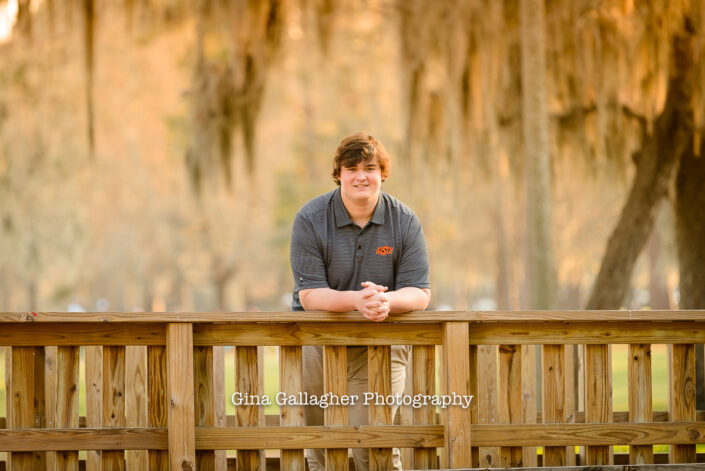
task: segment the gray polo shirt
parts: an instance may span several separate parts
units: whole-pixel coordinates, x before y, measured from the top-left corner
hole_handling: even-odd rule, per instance
[[[413,211],[397,199],[382,192],[370,221],[363,229],[353,223],[343,203],[339,188],[307,202],[297,214],[293,225],[290,254],[290,260],[295,283],[291,310],[303,311],[298,294],[300,290],[326,287],[341,291],[362,289],[361,283],[367,281],[386,286],[392,291],[407,287],[430,288],[428,257],[422,228]]]

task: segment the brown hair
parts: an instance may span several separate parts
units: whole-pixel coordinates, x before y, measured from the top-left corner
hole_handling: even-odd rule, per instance
[[[390,158],[381,142],[380,142],[370,135],[362,132],[358,132],[344,137],[340,142],[336,150],[334,158],[334,168],[332,174],[334,180],[339,186],[341,168],[346,167],[355,167],[361,162],[367,162],[374,159],[381,169],[382,182],[387,179],[391,170],[391,162]]]

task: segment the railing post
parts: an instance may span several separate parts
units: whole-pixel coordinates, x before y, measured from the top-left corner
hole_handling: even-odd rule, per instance
[[[195,426],[194,403],[193,354],[193,338],[192,323],[168,323],[166,333],[167,365],[168,413],[168,445],[170,465],[170,470],[188,471],[195,470]]]
[[[444,322],[442,336],[443,348],[443,371],[442,380],[444,387],[444,394],[468,395],[470,390],[469,383],[469,327],[467,322]],[[451,468],[456,468],[472,467],[470,408],[465,409],[459,406],[451,406],[442,410],[444,415],[445,436],[444,450],[444,462]]]

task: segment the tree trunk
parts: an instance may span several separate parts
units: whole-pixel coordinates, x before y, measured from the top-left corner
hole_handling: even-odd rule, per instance
[[[555,288],[555,280],[551,231],[551,196],[548,118],[546,91],[545,24],[545,9],[544,0],[522,0],[520,13],[522,44],[522,97],[523,133],[525,158],[527,233],[527,276],[529,304],[529,309],[548,309],[552,307]]]
[[[648,242],[647,247],[649,270],[649,307],[653,310],[668,310],[670,306],[668,288],[666,280],[663,251],[663,243],[662,228],[663,218],[658,217]]]
[[[705,309],[705,212],[705,191],[702,186],[705,181],[705,145],[701,145],[699,156],[695,155],[691,146],[682,156],[676,180],[676,194],[674,206],[677,247],[680,275],[680,294],[679,309]],[[696,397],[696,407],[700,409],[705,408],[705,391],[701,386],[705,379],[704,375],[703,345],[696,345],[696,384],[698,385]]]
[[[632,187],[618,222],[608,242],[600,270],[592,290],[586,309],[616,309],[622,307],[629,285],[634,265],[647,240],[653,227],[658,202],[665,196],[672,179],[676,165],[681,155],[692,141],[693,125],[691,102],[695,85],[694,42],[695,36],[689,17],[684,17],[682,29],[673,34],[668,91],[663,111],[655,121],[653,135],[646,137],[641,149],[635,157],[636,173]]]
[[[703,184],[705,180],[705,145],[701,147],[699,156],[695,156],[691,147],[683,154],[676,179],[676,196],[674,205],[676,234],[680,272],[680,297],[679,308],[684,309],[705,309],[705,188]]]

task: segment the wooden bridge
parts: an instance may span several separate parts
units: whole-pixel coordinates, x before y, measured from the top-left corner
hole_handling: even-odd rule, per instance
[[[0,313],[0,347],[5,347],[6,417],[0,419],[0,470],[51,469],[172,469],[305,470],[304,448],[325,448],[329,469],[349,469],[348,448],[370,448],[370,469],[390,469],[392,447],[401,448],[405,469],[590,465],[669,463],[667,467],[702,461],[695,445],[705,443],[705,411],[696,411],[696,344],[705,343],[705,311],[541,311],[443,312],[395,314],[382,324],[361,320],[358,314],[300,313]],[[344,405],[325,408],[325,426],[304,426],[301,405],[282,405],[279,416],[265,416],[263,406],[239,405],[234,416],[225,415],[224,347],[234,346],[235,391],[253,396],[262,394],[263,372],[261,346],[279,346],[279,391],[292,395],[302,390],[302,345],[324,345],[326,391],[340,395],[345,394],[346,345],[368,345],[370,392],[390,394],[390,345],[411,345],[413,353],[407,372],[407,396],[474,395],[470,407],[403,407],[395,422],[387,405],[369,407],[370,426],[349,426]],[[611,344],[628,344],[629,412],[612,412]],[[651,344],[668,344],[668,411],[652,411]],[[80,380],[85,381],[85,416],[79,416]],[[669,454],[654,453],[653,445],[671,445]],[[613,453],[613,445],[629,445],[629,454]]]

